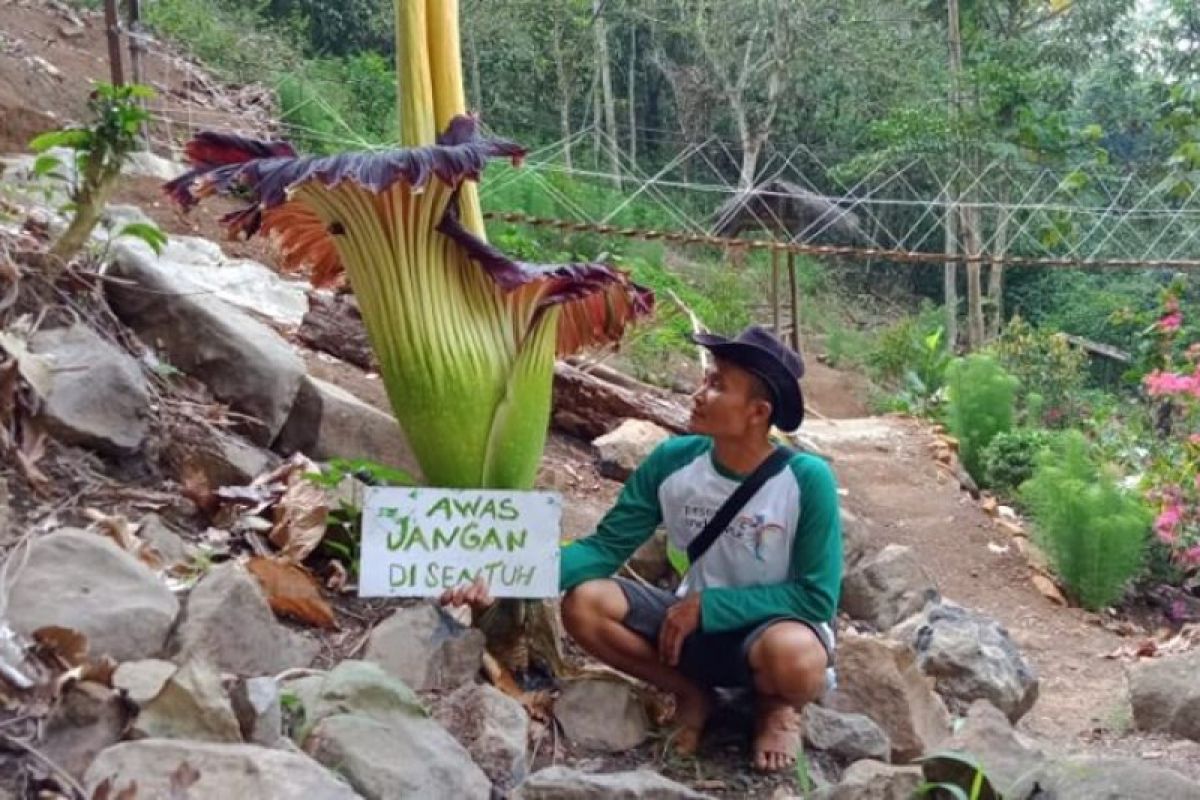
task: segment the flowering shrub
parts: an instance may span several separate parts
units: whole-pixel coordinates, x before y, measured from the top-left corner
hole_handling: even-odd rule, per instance
[[[1036,328],[1018,316],[1013,318],[990,348],[1006,371],[1018,380],[1020,385],[1017,398],[1020,421],[1025,425],[1057,428],[1071,427],[1084,415],[1083,392],[1087,376],[1087,358],[1080,349],[1070,344],[1065,335]]]

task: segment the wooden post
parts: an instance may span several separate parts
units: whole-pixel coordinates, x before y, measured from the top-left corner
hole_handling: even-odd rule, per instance
[[[129,47],[131,67],[131,81],[135,84],[143,84],[142,65],[142,55],[145,49],[142,39],[143,30],[141,24],[140,4],[142,0],[127,0],[128,6],[128,17]],[[142,149],[149,150],[150,146],[148,126],[144,121],[140,133]],[[137,102],[145,109],[146,105],[146,100],[142,99]]]
[[[771,290],[770,294],[772,315],[772,331],[777,335],[781,334],[780,319],[780,276],[780,251],[773,248],[771,252]]]
[[[791,334],[791,346],[796,352],[800,352],[800,299],[796,268],[796,262],[795,253],[789,251],[787,261],[790,286],[792,327]]]
[[[118,0],[105,0],[105,24],[110,64],[111,83],[115,86],[125,85],[122,58],[120,43],[120,26],[118,12]]]

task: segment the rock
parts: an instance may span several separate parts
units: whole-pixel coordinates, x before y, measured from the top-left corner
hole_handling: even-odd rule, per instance
[[[426,711],[417,696],[406,684],[390,675],[379,665],[371,662],[350,660],[341,663],[320,680],[320,686],[300,686],[298,682],[287,685],[294,688],[304,705],[306,722],[311,725],[330,716],[350,714],[375,719],[386,724],[394,720],[425,715]]]
[[[866,555],[872,544],[869,529],[865,522],[850,510],[842,506],[840,510],[840,515],[843,538],[843,557],[847,569],[853,569]]]
[[[598,456],[597,468],[600,474],[613,480],[624,481],[661,442],[670,437],[670,432],[651,422],[639,419],[626,419],[615,429],[593,440]]]
[[[438,707],[435,717],[467,750],[474,761],[500,790],[507,791],[523,780],[526,774],[526,758],[529,718],[520,703],[490,685],[470,684],[459,688]]]
[[[854,619],[866,621],[880,630],[886,630],[907,617],[920,611],[928,601],[937,597],[937,588],[922,566],[912,548],[892,543],[878,553],[865,557],[845,575],[840,607]]]
[[[168,450],[176,463],[183,464],[202,475],[207,486],[214,490],[226,486],[243,486],[248,484],[256,477],[265,473],[280,463],[279,457],[270,451],[259,447],[238,436],[221,431],[211,431],[203,442],[187,441],[168,444]]]
[[[143,242],[121,238],[112,243],[113,261],[108,268],[109,276],[126,280],[105,282],[106,296],[115,313],[148,344],[160,350],[170,364],[205,383],[214,395],[257,422],[248,431],[251,440],[264,445],[272,442],[288,417],[305,371],[303,361],[276,332],[215,296],[165,260],[157,258]]]
[[[181,536],[167,525],[157,514],[151,513],[142,517],[138,526],[138,536],[150,545],[163,557],[165,564],[169,565],[188,561],[189,556],[189,548]]]
[[[8,485],[4,480],[0,480],[0,543],[5,543],[9,536],[9,522],[11,514]]]
[[[915,653],[908,646],[882,638],[846,633],[839,639],[837,653],[838,685],[825,704],[839,711],[865,714],[878,723],[891,740],[893,761],[907,762],[937,747],[948,736],[950,718],[945,706],[932,687],[932,680],[921,673],[917,667]]]
[[[704,800],[708,796],[699,793],[682,784],[670,780],[648,769],[600,774],[583,772],[563,766],[552,766],[536,772],[520,785],[512,796],[512,800]]]
[[[110,204],[103,209],[100,219],[101,225],[108,230],[108,236],[115,236],[125,227],[132,224],[147,225],[155,225],[154,221],[138,206],[123,204]]]
[[[128,153],[122,165],[122,174],[133,177],[145,177],[164,182],[172,180],[182,175],[188,168],[184,165],[167,159],[145,150]]]
[[[565,736],[573,743],[586,748],[614,752],[631,749],[641,744],[649,734],[649,724],[644,707],[632,686],[623,680],[599,678],[591,679],[575,679],[565,684],[561,695],[555,704],[555,716],[562,725]]]
[[[100,752],[120,741],[124,734],[133,709],[117,692],[99,684],[85,681],[70,685],[45,722],[43,738],[38,746],[50,759],[77,779],[82,778],[87,768]]]
[[[1153,765],[1143,760],[1121,758],[1103,759],[1075,757],[1050,761],[1024,775],[1014,787],[1011,797],[1062,800],[1130,800],[1134,798],[1152,798],[1156,800],[1200,800],[1200,785],[1167,768]]]
[[[1129,677],[1134,724],[1140,730],[1163,732],[1200,742],[1200,684],[1196,681],[1200,672],[1200,650],[1189,653],[1140,662],[1129,669]]]
[[[852,764],[843,775],[840,783],[819,789],[809,797],[813,800],[911,800],[922,781],[921,769],[915,766],[903,767],[870,760],[863,760]]]
[[[133,780],[138,784],[138,798],[171,798],[171,776],[185,763],[199,774],[198,780],[187,792],[187,798],[253,798],[257,800],[356,800],[361,797],[332,772],[303,754],[242,744],[222,744],[151,739],[118,744],[102,752],[87,771],[84,782],[89,798],[104,779],[112,778],[116,787],[123,789]]]
[[[211,666],[200,660],[192,660],[180,668],[166,681],[158,694],[143,706],[136,722],[135,731],[143,737],[218,742],[241,742],[242,738],[237,719],[217,673]]]
[[[810,703],[802,713],[804,741],[812,747],[830,754],[847,762],[869,759],[887,762],[891,755],[891,745],[887,736],[875,722],[863,714],[842,713]]]
[[[160,654],[178,612],[178,602],[170,591],[149,568],[103,536],[74,529],[65,529],[34,540],[26,563],[12,587],[7,610],[8,622],[20,633],[29,635],[38,628],[51,625],[70,628],[87,636],[91,656],[108,655],[118,661],[135,660]]]
[[[986,699],[1005,713],[1014,724],[1032,708],[1038,696],[1039,683],[1033,668],[1023,656],[1005,629],[996,621],[984,615],[949,603],[933,605],[916,619],[893,631],[893,636],[915,647],[920,670],[935,679],[935,688],[955,712],[962,713],[976,700]]]
[[[113,676],[113,688],[124,690],[131,701],[140,706],[144,706],[160,693],[167,680],[171,678],[178,669],[177,665],[168,661],[153,659],[126,662],[119,665]]]
[[[344,776],[358,793],[368,800],[404,800],[408,798],[441,797],[468,800],[490,800],[491,786],[486,776],[472,761],[465,749],[447,732],[432,720],[424,716],[395,717],[389,722],[356,715],[337,715],[323,719],[306,738],[304,747],[315,759]]]
[[[417,691],[452,689],[473,680],[481,666],[485,643],[483,631],[463,626],[430,602],[398,609],[372,631],[364,658],[377,663]]]
[[[61,441],[117,456],[132,454],[141,448],[147,435],[151,402],[148,386],[137,362],[124,351],[104,340],[83,322],[70,327],[41,330],[29,339],[29,351],[47,358],[52,380],[40,417],[50,433]]]
[[[177,632],[177,660],[181,662],[201,657],[212,662],[219,670],[246,677],[277,673],[289,668],[308,666],[320,650],[319,644],[282,626],[275,618],[257,581],[240,564],[230,563],[216,568],[200,581],[190,594],[185,614]]]
[[[230,695],[235,715],[244,741],[273,747],[282,737],[282,713],[279,684],[271,677],[260,677],[239,681]]]
[[[655,584],[671,575],[673,568],[668,558],[667,537],[665,530],[659,529],[643,545],[638,548],[628,562],[630,568],[648,582]]]
[[[404,470],[419,478],[420,468],[404,434],[394,417],[364,402],[338,386],[307,376],[301,384],[292,412],[274,445],[276,450],[285,455],[302,452],[315,459],[350,458],[364,459]]]
[[[1023,775],[1045,761],[1045,755],[1031,740],[1014,730],[1005,714],[986,700],[979,700],[972,704],[962,725],[956,729],[951,738],[939,747],[938,753],[952,752],[966,755],[981,767],[992,790],[1004,797],[1024,797],[1011,792]],[[975,771],[955,759],[934,757],[922,763],[925,779],[934,782],[949,781],[969,791]]]

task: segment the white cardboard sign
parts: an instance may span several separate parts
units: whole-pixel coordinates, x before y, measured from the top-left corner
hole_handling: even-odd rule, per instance
[[[549,492],[470,490],[397,487],[372,487],[366,491],[363,512],[359,595],[363,597],[430,597],[483,576],[494,597],[545,598],[559,595],[559,541],[562,506],[560,495]]]

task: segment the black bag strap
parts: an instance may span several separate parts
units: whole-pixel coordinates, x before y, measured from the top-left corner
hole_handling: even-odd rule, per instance
[[[688,562],[694,565],[708,550],[719,536],[728,526],[734,517],[765,483],[781,471],[793,455],[792,451],[778,446],[735,490],[720,507],[701,532],[687,547]]]

